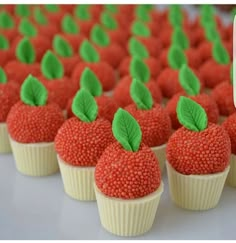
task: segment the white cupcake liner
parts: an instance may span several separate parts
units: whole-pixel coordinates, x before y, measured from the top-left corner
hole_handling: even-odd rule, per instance
[[[94,184],[101,224],[107,231],[113,234],[121,236],[135,236],[143,234],[151,229],[155,218],[156,213],[159,203],[161,195],[163,191],[163,184],[162,182],[157,190],[151,194],[142,198],[131,200],[127,200],[112,198],[105,195],[97,188],[96,184]]]
[[[218,123],[221,124],[227,119],[227,116],[219,116]]]
[[[207,210],[216,207],[219,201],[226,179],[227,175],[229,171],[229,165],[223,172],[219,173],[206,175],[184,175],[179,173],[166,161],[167,170],[169,186],[171,199],[176,203],[179,207],[191,210]]]
[[[12,151],[9,139],[9,137],[6,123],[0,123],[0,153],[11,153]]]
[[[155,154],[158,159],[160,168],[162,173],[163,173],[165,168],[166,154],[166,144],[163,145],[155,147],[150,148],[152,149],[152,150]]]
[[[71,197],[77,200],[93,201],[96,200],[94,189],[94,173],[95,167],[90,167],[74,166],[70,165],[65,162],[58,156],[57,156],[61,173],[65,192]]]
[[[17,169],[20,173],[31,176],[47,176],[56,173],[59,169],[57,161],[56,154],[53,142],[45,143],[32,143],[27,144],[19,143],[10,138],[10,142],[12,147],[13,155],[15,159]]]
[[[227,177],[227,183],[229,186],[236,187],[236,155],[232,154],[231,153],[230,164],[230,170]]]

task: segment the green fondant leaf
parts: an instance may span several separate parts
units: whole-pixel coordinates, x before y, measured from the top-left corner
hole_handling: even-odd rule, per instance
[[[58,58],[49,50],[44,54],[44,55],[41,62],[41,70],[44,76],[48,79],[59,79],[63,77],[64,73],[64,69],[62,64]]]
[[[20,97],[21,97],[22,102],[28,105],[33,106],[42,106],[46,105],[48,96],[48,94],[47,90],[41,82],[36,78],[31,75],[29,75],[25,80],[21,87]]]
[[[30,15],[30,10],[29,5],[25,4],[17,4],[15,8],[15,12],[17,16],[18,15],[20,17],[29,17]]]
[[[113,13],[117,13],[118,11],[118,6],[114,4],[106,4],[105,6],[105,10],[107,10],[109,12]]]
[[[129,41],[129,51],[132,56],[136,56],[142,59],[148,58],[149,57],[149,53],[146,47],[139,41],[134,37],[131,37]]]
[[[96,102],[93,96],[88,91],[84,89],[80,89],[77,93],[73,100],[72,106],[72,110],[73,112],[81,121],[86,122],[92,122],[95,120],[96,120],[98,112],[98,107]]]
[[[144,5],[138,5],[135,9],[135,13],[137,18],[142,21],[145,22],[149,22],[151,20],[150,16],[149,12],[150,13],[149,9],[145,7],[147,6]]]
[[[168,52],[168,62],[170,67],[174,69],[180,69],[183,64],[187,64],[187,59],[182,49],[177,45],[173,44],[170,48]]]
[[[125,150],[134,152],[138,151],[141,143],[142,138],[142,134],[141,129],[138,123],[135,119],[130,113],[125,110],[121,108],[119,108],[115,114],[113,119],[112,128],[113,134],[116,139],[122,146]]]
[[[34,48],[30,41],[27,37],[24,37],[18,44],[16,50],[16,55],[19,60],[23,63],[25,63],[30,64],[35,62],[36,56]]]
[[[103,95],[102,94],[102,86],[99,80],[93,71],[87,67],[86,67],[83,72],[80,79],[80,84],[81,88],[83,88],[89,91],[94,97]]]
[[[103,29],[97,24],[95,24],[91,31],[91,37],[90,37],[92,41],[96,44],[100,46],[108,46],[110,43],[110,39],[109,37]]]
[[[130,64],[130,73],[133,79],[134,78],[135,78],[145,83],[149,81],[150,77],[150,72],[148,67],[140,58],[134,57],[133,57]]]
[[[189,40],[187,36],[184,32],[181,27],[176,27],[173,32],[172,37],[172,43],[173,43],[179,46],[184,50],[189,48]]]
[[[7,82],[7,77],[5,73],[5,72],[1,66],[0,68],[0,84],[8,83]]]
[[[0,14],[0,28],[5,29],[7,29],[14,28],[15,24],[13,19],[10,14],[4,11],[1,11]]]
[[[229,64],[230,60],[230,57],[227,51],[223,45],[220,40],[216,40],[213,44],[213,57],[217,63],[222,64]]]
[[[59,11],[60,9],[58,5],[52,4],[47,4],[46,3],[45,8],[48,12],[52,12],[53,13],[54,12],[55,13]]]
[[[183,17],[181,9],[179,5],[172,5],[170,8],[168,16],[169,21],[173,28],[182,26],[183,18]]]
[[[33,24],[27,19],[22,19],[22,21],[20,23],[19,28],[19,32],[24,36],[29,37],[33,37],[37,35],[37,30]]]
[[[34,9],[34,19],[38,24],[43,25],[47,25],[48,23],[48,21],[42,10],[38,7]]]
[[[215,11],[213,6],[208,4],[204,4],[200,6],[200,15],[203,16],[209,16],[213,15]]]
[[[72,16],[68,14],[67,14],[63,17],[62,22],[62,28],[63,32],[70,34],[78,34],[79,32],[79,28],[77,24],[74,20]]]
[[[214,15],[204,15],[200,16],[200,23],[203,28],[208,28],[206,27],[211,26],[216,28],[217,27],[216,24],[215,20]]]
[[[152,96],[150,92],[146,86],[143,83],[136,79],[133,79],[132,83],[130,87],[130,94],[132,99],[135,103],[138,108],[139,109],[143,110],[147,110],[151,109],[153,105],[153,101]]]
[[[234,7],[231,11],[230,15],[231,13],[231,17],[232,21],[233,21],[236,14],[236,7]]]
[[[3,35],[0,34],[0,50],[5,50],[9,49],[10,45],[8,39],[7,41],[7,37],[6,39]]]
[[[181,96],[178,102],[177,107],[177,116],[180,123],[185,127],[190,130],[199,132],[207,128],[208,120],[207,115],[205,111],[199,104],[192,100],[186,97]]]
[[[77,5],[75,9],[75,16],[80,19],[83,20],[90,20],[91,18],[91,16],[89,10],[89,5],[83,4],[79,5]]]
[[[182,87],[188,95],[193,96],[198,95],[200,92],[200,84],[199,80],[192,70],[185,64],[183,64],[179,72],[179,80]]]
[[[145,24],[140,21],[135,21],[132,26],[132,34],[133,34],[137,36],[149,37],[151,34],[151,33],[149,29]]]
[[[219,41],[221,38],[217,30],[215,25],[209,24],[207,24],[204,29],[205,35],[208,41],[213,42],[218,39]]]
[[[65,39],[58,35],[55,35],[53,39],[53,48],[55,52],[59,55],[63,57],[71,57],[73,54],[73,50],[70,44]]]
[[[100,60],[100,57],[98,53],[88,40],[84,40],[81,45],[79,51],[81,58],[86,62],[92,63],[97,62]]]
[[[114,18],[108,13],[107,12],[103,12],[101,15],[101,23],[108,29],[113,30],[118,28],[118,24]]]

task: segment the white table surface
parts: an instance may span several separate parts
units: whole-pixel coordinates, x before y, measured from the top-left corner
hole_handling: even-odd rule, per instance
[[[16,171],[14,160],[12,155],[0,155],[0,239],[62,239],[125,239],[123,238],[114,236],[103,229],[100,223],[96,202],[82,202],[71,199],[64,193],[62,181],[59,173],[52,176],[39,178],[24,176]],[[205,212],[194,212],[181,209],[174,205],[170,198],[168,189],[167,174],[165,173],[163,177],[164,183],[164,190],[152,229],[144,235],[135,239],[236,239],[236,188],[225,187],[220,202],[216,208]]]

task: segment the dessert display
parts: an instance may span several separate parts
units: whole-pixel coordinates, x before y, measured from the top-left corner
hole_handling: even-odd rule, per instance
[[[114,234],[122,236],[134,236],[143,234],[151,229],[163,189],[163,184],[161,180],[161,174],[158,161],[155,155],[148,146],[142,142],[142,134],[140,126],[132,116],[125,110],[119,108],[115,115],[112,125],[112,130],[116,141],[108,146],[98,161],[95,171],[95,185],[94,185],[101,224],[106,230]]]
[[[93,188],[94,178],[94,171],[98,160],[107,146],[114,142],[114,139],[112,133],[111,124],[107,119],[97,117],[98,107],[92,95],[86,89],[80,89],[77,93],[73,100],[72,106],[72,110],[75,116],[66,121],[59,130],[55,139],[55,145],[58,157],[59,164],[65,191],[72,198],[79,200],[95,200],[95,196]]]
[[[47,102],[48,94],[46,89],[40,81],[33,76],[29,75],[21,86],[20,97],[22,99],[13,106],[8,114],[6,121],[12,149],[16,164],[17,170],[23,174],[33,176],[46,176],[58,172],[58,166],[55,149],[54,148],[54,138],[56,135],[58,130],[64,121],[63,115],[61,110],[57,104]]]
[[[167,162],[166,162],[171,199],[180,207],[191,210],[205,210],[216,207],[218,203],[230,168],[229,161],[231,150],[229,136],[224,128],[218,125],[209,122],[205,110],[198,104],[194,101],[186,97],[181,96],[177,108],[177,114],[179,121],[183,126],[172,134],[168,142],[166,150],[167,156]]]

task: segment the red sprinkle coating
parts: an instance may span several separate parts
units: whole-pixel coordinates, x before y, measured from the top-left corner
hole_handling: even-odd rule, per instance
[[[211,97],[206,94],[200,94],[196,96],[187,96],[202,106],[205,110],[207,114],[209,122],[216,123],[217,123],[219,117],[219,113],[218,108],[216,103]],[[178,120],[176,111],[177,105],[178,102],[181,95],[186,96],[186,94],[182,93],[177,94],[170,99],[166,106],[166,110],[168,113],[171,119],[173,129],[177,129],[182,126],[181,125]]]
[[[111,30],[107,30],[107,34],[108,34],[111,41],[111,43],[116,43],[122,46],[122,47],[126,47],[126,43],[127,43],[129,35],[127,34],[129,33],[125,33],[122,29],[118,28],[119,29]]]
[[[154,105],[152,109],[148,110],[138,110],[135,104],[132,104],[124,108],[136,119],[140,126],[142,131],[142,141],[147,145],[150,147],[154,147],[166,144],[171,134],[171,121],[168,115],[168,114],[161,105],[157,104]]]
[[[236,154],[236,113],[234,113],[228,117],[223,123],[222,126],[224,127],[228,134],[230,138],[231,142],[231,153]]]
[[[11,137],[16,141],[22,143],[32,143],[49,142],[53,142],[58,130],[64,122],[64,118],[61,110],[57,104],[50,103],[45,106],[32,106],[26,105],[20,101],[12,107],[8,115],[7,120],[7,124],[9,133]]]
[[[77,64],[72,74],[72,81],[79,90],[79,82],[81,75],[86,67],[90,68],[93,71],[100,81],[102,85],[104,91],[109,91],[113,89],[116,83],[116,80],[115,71],[109,64],[104,62],[94,63],[89,63],[81,62]]]
[[[161,66],[157,59],[153,57],[149,57],[149,58],[143,60],[148,67],[150,71],[151,76],[153,79],[157,78],[157,77],[161,71]],[[123,59],[118,68],[118,70],[120,77],[123,77],[129,74],[130,72],[129,73],[131,58],[132,57],[128,56]]]
[[[80,55],[74,55],[70,57],[59,57],[59,58],[63,65],[64,69],[64,75],[68,77],[72,77],[71,76],[76,66],[81,60],[79,56]]]
[[[182,127],[175,132],[170,138],[167,145],[167,160],[177,172],[187,175],[199,175],[212,174],[224,171],[229,164],[230,155],[231,151],[230,139],[225,129],[218,125],[209,123],[208,128],[200,132],[196,132],[188,130],[184,127]]]
[[[143,197],[148,195],[154,192],[160,186],[161,180],[161,175],[159,166],[158,161],[156,157],[149,147],[142,143],[138,152],[132,152],[124,150],[118,142],[116,142],[107,147],[99,160],[96,167],[95,172],[95,181],[97,186],[101,191],[101,192],[110,197],[125,199],[134,199]]]
[[[103,95],[101,96],[95,97],[98,107],[98,116],[102,118],[104,118],[112,122],[113,118],[115,113],[119,107],[113,98]],[[71,108],[73,100],[73,98],[72,98],[68,101],[67,106],[67,114],[69,118],[74,116],[74,115]]]
[[[98,160],[107,146],[114,142],[114,138],[113,136],[110,122],[104,119],[100,118],[90,123],[80,121],[77,117],[73,117],[68,119],[59,130],[55,139],[56,150],[61,159],[67,163],[76,166],[96,166]]]
[[[7,118],[7,116],[12,106],[20,99],[19,94],[19,86],[16,84],[12,82],[9,82],[5,84],[0,84],[0,105],[1,103],[0,110],[0,123],[3,122],[5,122]]]
[[[8,62],[14,60],[15,58],[15,54],[12,48],[10,48],[6,50],[0,49],[0,65],[1,67],[5,66]]]
[[[197,50],[202,61],[202,64],[204,64],[204,62],[210,59],[212,59],[212,48],[213,46],[211,42],[204,41],[202,42],[198,45]]]
[[[124,107],[128,105],[133,103],[132,99],[130,95],[130,86],[132,82],[132,80],[131,76],[127,75],[128,76],[123,77],[115,88],[114,91],[113,96],[116,101],[120,107]],[[160,103],[162,100],[162,95],[160,90],[158,86],[155,81],[151,79],[150,81],[149,81],[145,84],[151,93],[153,98],[156,103]]]
[[[213,88],[223,81],[226,80],[230,80],[230,65],[225,65],[216,63],[216,62],[212,59],[203,64],[200,68],[199,71],[201,75],[202,78],[205,82],[206,87],[211,88]]]
[[[233,87],[228,80],[217,85],[212,91],[211,95],[217,104],[220,114],[220,115],[224,116],[228,116],[235,112],[236,110],[233,100]]]
[[[80,34],[60,34],[60,36],[68,42],[70,43],[71,47],[72,47],[74,52],[77,54],[78,52],[78,50],[81,44],[85,38],[84,35]]]

